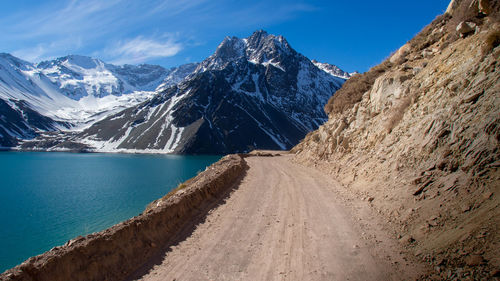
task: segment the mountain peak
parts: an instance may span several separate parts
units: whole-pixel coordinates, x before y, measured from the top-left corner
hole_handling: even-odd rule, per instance
[[[266,65],[271,64],[277,67],[283,68],[279,66],[281,62],[285,61],[287,57],[293,56],[297,54],[291,47],[284,37],[280,35],[276,36],[261,30],[255,32],[248,38],[244,39],[247,45],[246,54],[249,61],[253,63]]]
[[[265,30],[259,29],[261,30],[256,30],[249,38],[249,39],[252,38],[261,38],[265,37],[264,38],[268,36],[269,35]]]
[[[60,59],[62,59],[62,61],[66,61],[71,64],[79,66],[86,69],[91,69],[96,67],[97,66],[104,64],[101,60],[86,56],[78,55],[69,55]]]
[[[269,34],[266,31],[262,30],[256,30],[252,35],[245,39],[244,39],[247,43],[250,48],[253,49],[259,49],[259,47],[261,47],[265,45],[271,46],[272,45],[275,47],[285,50],[291,48],[285,38],[281,35],[277,35]]]
[[[269,34],[261,29],[245,38],[225,37],[212,55],[203,61],[181,84],[171,87],[167,84],[158,88],[159,93],[151,101],[137,105],[132,109],[115,116],[110,116],[82,133],[81,137],[85,139],[98,140],[94,149],[145,149],[166,152],[203,154],[204,153],[228,153],[249,151],[256,148],[279,149],[287,149],[294,145],[310,131],[318,127],[327,118],[323,106],[335,91],[340,88],[345,79],[335,77],[313,65],[310,60],[290,47],[284,37]],[[121,128],[118,132],[107,132],[109,126]]]
[[[37,67],[46,68],[52,67],[58,65],[67,64],[81,68],[86,69],[92,69],[104,64],[104,62],[98,59],[86,56],[80,55],[75,55],[71,54],[73,55],[68,55],[51,60],[43,61],[37,64]]]
[[[236,37],[229,37],[229,36],[224,38],[224,40],[220,43],[215,52],[214,55],[222,60],[231,60],[239,58],[243,56],[244,56],[245,45],[244,41]]]
[[[270,34],[263,30],[257,30],[247,38],[241,39],[237,37],[225,37],[223,41],[218,46],[214,54],[201,63],[195,72],[202,72],[211,69],[223,69],[230,63],[243,59],[255,64],[260,64],[267,65],[271,64],[283,70],[286,70],[279,63],[285,61],[287,57],[297,54],[290,46],[284,37],[280,35],[278,36]]]

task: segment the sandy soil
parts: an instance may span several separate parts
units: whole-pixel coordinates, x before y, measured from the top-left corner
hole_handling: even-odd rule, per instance
[[[414,279],[423,268],[405,259],[399,248],[382,228],[383,223],[377,221],[377,216],[373,214],[368,201],[342,199],[342,187],[320,172],[291,162],[292,154],[276,157],[250,157],[246,159],[250,167],[241,183],[224,202],[213,209],[188,237],[174,246],[170,246],[161,256],[153,260],[137,273],[133,279],[146,280],[403,280]]]

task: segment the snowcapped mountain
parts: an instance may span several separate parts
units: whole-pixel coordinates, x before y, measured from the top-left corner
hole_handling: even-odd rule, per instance
[[[342,70],[336,66],[331,64],[326,63],[322,63],[315,60],[310,61],[317,67],[322,70],[330,74],[330,75],[344,79],[348,79],[353,75],[351,74],[355,74],[358,72],[349,73]]]
[[[137,66],[130,65],[118,66],[107,64],[97,59],[73,55],[49,61],[42,62],[36,65],[22,60],[9,54],[0,53],[0,108],[0,146],[11,146],[16,143],[18,139],[30,139],[37,135],[36,131],[72,130],[82,129],[107,116],[150,99],[159,85],[172,85],[179,82],[187,76],[190,69],[194,70],[197,64],[191,64],[177,68],[168,69],[158,66],[144,64]]]
[[[192,74],[179,84],[162,88],[153,98],[108,117],[96,123],[78,135],[72,140],[84,143],[91,149],[99,151],[135,151],[189,153],[223,153],[247,151],[255,148],[268,149],[288,149],[299,142],[308,132],[315,129],[327,119],[322,107],[334,92],[341,87],[345,78],[320,69],[307,58],[295,51],[283,37],[268,34],[261,30],[246,38],[226,37],[211,56],[198,65]]]
[[[170,87],[178,84],[185,79],[195,71],[199,64],[197,63],[187,63],[189,64],[185,64],[178,67],[171,68],[167,76],[160,85],[156,88],[156,92],[160,92],[165,90]]]
[[[48,78],[43,75],[38,75],[35,68],[32,64],[5,53],[0,53],[0,147],[10,147],[16,145],[18,139],[28,139],[36,136],[36,131],[42,130],[47,131],[52,131],[69,128],[69,124],[63,122],[59,122],[49,117],[45,116],[49,109],[54,111],[58,109],[54,103],[67,106],[73,105],[73,101],[66,97],[59,94]]]
[[[75,104],[74,101],[64,96],[58,91],[58,87],[51,82],[51,80],[42,73],[32,64],[17,58],[11,55],[2,53],[0,56],[0,98],[7,100],[21,100],[25,101],[32,106],[34,110],[39,111],[42,115],[57,110],[57,106],[71,106]]]
[[[327,119],[322,107],[350,75],[335,66],[310,60],[295,51],[283,37],[268,34],[261,30],[246,38],[226,37],[212,55],[199,64],[188,64],[169,69],[151,65],[133,65],[115,66],[90,57],[72,55],[35,64],[24,61],[7,54],[0,54],[0,146],[9,147],[18,145],[18,140],[24,140],[21,149],[63,150],[68,149],[103,151],[123,151],[177,153],[224,153],[248,151],[255,148],[270,149],[288,149],[297,143],[310,131],[315,129]]]
[[[160,66],[143,64],[138,66],[130,65],[117,66],[105,63],[100,60],[88,57],[75,55],[71,55],[50,61],[46,61],[39,63],[36,67],[54,83],[59,87],[62,93],[75,100],[79,100],[84,97],[88,96],[92,96],[100,98],[110,95],[119,96],[123,94],[128,94],[137,91],[154,91],[173,70],[168,70]]]

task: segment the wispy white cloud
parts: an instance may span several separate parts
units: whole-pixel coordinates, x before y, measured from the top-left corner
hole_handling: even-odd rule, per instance
[[[21,58],[31,62],[37,62],[45,60],[53,59],[64,54],[70,54],[68,53],[64,53],[68,50],[75,49],[79,49],[83,44],[81,38],[73,38],[69,37],[64,40],[58,40],[54,42],[45,42],[36,44],[35,46],[31,46],[24,48],[17,49],[12,52],[13,55]]]
[[[138,37],[128,40],[119,41],[109,48],[106,48],[102,53],[103,56],[109,58],[114,64],[133,64],[142,63],[154,58],[160,58],[173,56],[183,49],[182,43],[177,42],[170,36],[161,36],[166,39],[160,40],[138,36]]]
[[[105,1],[93,0],[82,1],[78,0],[70,0],[65,5],[51,6],[43,6],[34,11],[22,11],[0,21],[3,23],[10,23],[2,28],[6,33],[14,38],[22,39],[31,38],[40,38],[50,36],[62,37],[79,33],[92,34],[88,31],[94,31],[93,35],[107,32],[109,27],[114,25],[107,25],[120,17],[120,4],[125,0],[109,0]]]
[[[47,48],[42,44],[38,44],[37,46],[16,50],[11,54],[15,56],[19,57],[30,62],[34,62],[42,60],[44,60],[47,52]]]
[[[54,0],[47,3],[36,5],[30,10],[18,11],[0,19],[0,33],[3,37],[0,41],[0,51],[5,51],[30,61],[37,61],[72,54],[98,54],[100,59],[124,63],[141,63],[156,58],[173,57],[182,50],[211,40],[215,30],[221,39],[235,30],[239,31],[251,28],[262,28],[266,24],[285,21],[300,13],[314,8],[308,4],[295,4],[290,1],[275,1],[258,0],[241,3],[236,3],[230,0],[96,0]],[[164,33],[175,34],[177,36],[155,36]],[[0,9],[6,4],[0,3]]]
[[[120,11],[111,12],[124,0],[112,0],[104,1],[90,0],[86,1],[70,0],[65,5],[53,6],[48,5],[32,11],[23,11],[4,18],[0,19],[0,32],[3,36],[4,43],[0,43],[0,48],[10,49],[13,54],[28,60],[37,61],[77,52],[88,43],[100,39],[117,27],[114,21],[118,22]]]

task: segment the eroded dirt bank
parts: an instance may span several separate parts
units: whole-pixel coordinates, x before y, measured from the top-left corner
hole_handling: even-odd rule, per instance
[[[453,0],[445,14],[437,18],[387,60],[366,73],[354,76],[331,99],[326,109],[329,113],[329,120],[292,150],[296,153],[295,161],[318,168],[340,181],[348,192],[361,198],[370,199],[373,207],[384,216],[386,221],[393,229],[393,236],[419,259],[433,267],[433,273],[424,279],[439,280],[500,280],[500,70],[500,2],[491,0]]]
[[[45,280],[50,281],[65,280],[123,280],[147,261],[162,252],[164,247],[174,244],[183,237],[178,235],[181,229],[184,235],[189,235],[191,223],[205,216],[208,210],[218,203],[238,181],[247,169],[246,163],[240,155],[229,155],[212,165],[208,169],[186,183],[177,191],[155,202],[142,214],[103,231],[74,239],[60,247],[56,247],[46,253],[29,259],[20,265],[7,271],[0,275],[0,280]]]
[[[225,203],[212,210],[203,222],[199,224],[190,236],[151,261],[133,276],[131,280],[337,280],[412,280],[427,269],[403,257],[396,241],[388,237],[383,227],[384,223],[378,220],[366,201],[349,199],[341,193],[345,190],[330,177],[316,170],[292,163],[293,155],[273,157],[262,156],[245,158],[250,168],[238,188],[233,190]]]

